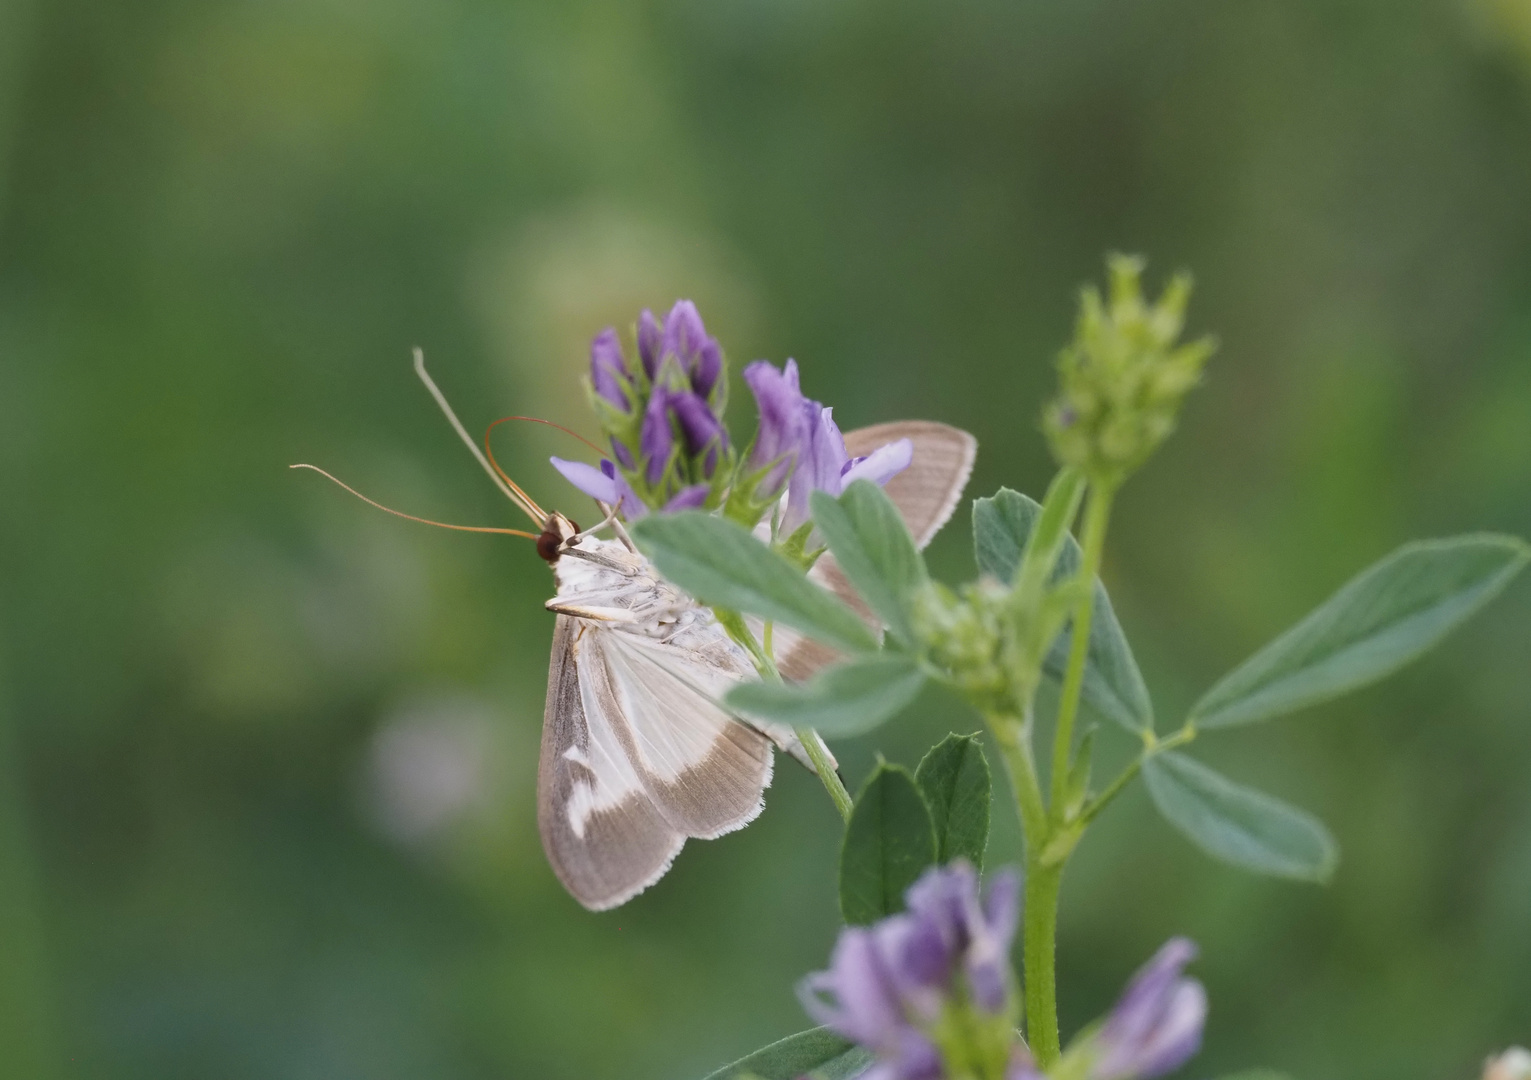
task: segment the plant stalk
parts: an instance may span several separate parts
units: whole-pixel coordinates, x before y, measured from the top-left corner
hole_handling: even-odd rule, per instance
[[[1078,575],[1084,586],[1072,619],[1070,652],[1060,699],[1054,738],[1051,777],[1051,805],[1055,814],[1062,817],[1067,798],[1066,791],[1072,760],[1073,736],[1088,656],[1096,581],[1100,567],[1115,488],[1096,481],[1091,485],[1084,523],[1082,544],[1083,554]]]
[[[849,822],[853,808],[853,801],[828,756],[817,732],[810,728],[795,728],[795,732],[825,789],[845,822]]]
[[[1057,915],[1064,865],[1045,866],[1039,850],[1028,853],[1023,930],[1024,967],[1024,990],[1027,1041],[1038,1065],[1042,1070],[1050,1069],[1059,1058],[1061,1049],[1057,1017],[1055,956]]]
[[[1048,825],[1047,814],[1032,752],[1029,722],[1009,715],[993,714],[985,718],[999,746],[1015,797],[1028,853],[1040,852],[1046,841]]]

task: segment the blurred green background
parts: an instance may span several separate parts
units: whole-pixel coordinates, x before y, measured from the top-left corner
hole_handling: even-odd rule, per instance
[[[1526,0],[773,0],[517,3],[506,0],[0,0],[0,1073],[25,1078],[620,1078],[685,1080],[806,1023],[790,988],[832,944],[837,818],[809,775],[784,764],[759,822],[736,836],[690,845],[663,883],[614,914],[584,913],[546,869],[534,826],[535,763],[550,633],[549,575],[525,542],[440,532],[385,517],[287,464],[313,460],[400,509],[466,523],[517,524],[409,373],[417,343],[471,428],[523,411],[590,428],[578,381],[591,334],[684,295],[695,299],[734,362],[792,356],[844,426],[922,415],[970,428],[982,444],[972,495],[1005,483],[1036,493],[1051,473],[1035,422],[1083,280],[1098,279],[1108,249],[1148,254],[1151,281],[1182,265],[1199,277],[1191,327],[1223,342],[1174,442],[1121,497],[1106,575],[1166,722],[1217,676],[1364,565],[1409,537],[1491,528],[1531,534],[1531,3]],[[1525,580],[1443,650],[1379,689],[1204,746],[1205,758],[1322,815],[1346,852],[1336,882],[1323,889],[1255,879],[1209,862],[1168,831],[1136,790],[1088,838],[1066,884],[1060,946],[1061,1005],[1068,1030],[1107,1008],[1128,972],[1174,932],[1200,939],[1214,1012],[1194,1080],[1247,1064],[1282,1066],[1303,1080],[1451,1080],[1531,1026],[1531,588]],[[574,444],[520,425],[500,432],[502,459],[545,503],[577,505],[544,460]],[[934,694],[874,740],[899,761],[976,718]],[[933,548],[948,581],[973,572],[962,516]],[[841,748],[853,784],[873,760],[870,740]],[[1004,813],[990,861],[1016,859],[1016,830]],[[734,434],[748,437],[750,408],[738,394]]]

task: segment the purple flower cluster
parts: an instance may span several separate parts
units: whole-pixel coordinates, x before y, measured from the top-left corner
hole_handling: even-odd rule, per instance
[[[802,395],[795,361],[789,359],[781,371],[765,360],[750,364],[742,373],[759,407],[760,427],[746,467],[761,474],[755,494],[761,502],[773,502],[786,488],[787,504],[780,531],[788,536],[809,519],[809,496],[816,489],[838,496],[852,481],[865,478],[881,486],[911,463],[913,448],[908,438],[892,442],[863,457],[850,458],[831,409]]]
[[[722,349],[707,331],[693,302],[681,299],[661,322],[645,308],[636,328],[638,363],[630,363],[613,328],[604,329],[591,343],[590,393],[612,448],[612,458],[596,466],[554,458],[551,463],[578,489],[636,519],[651,508],[670,511],[704,506],[738,477],[746,481],[745,515],[752,522],[786,493],[782,528],[788,536],[808,520],[810,492],[823,489],[838,496],[845,485],[862,478],[882,484],[910,464],[913,445],[905,438],[863,457],[851,458],[830,410],[800,393],[796,363],[790,359],[781,371],[764,361],[753,363],[743,373],[759,407],[759,427],[746,462],[740,466],[721,418],[726,392]]]
[[[990,1077],[1006,1080],[1045,1080],[1015,1029],[1018,1010],[1009,957],[1019,915],[1020,882],[1013,870],[996,873],[981,900],[976,871],[961,859],[950,866],[929,869],[906,893],[907,910],[870,926],[845,928],[835,945],[829,970],[810,975],[798,988],[806,1010],[814,1019],[873,1052],[877,1061],[865,1080],[943,1080],[951,1075]],[[1197,951],[1187,938],[1173,938],[1136,974],[1103,1024],[1077,1039],[1053,1074],[1084,1080],[1151,1080],[1176,1070],[1198,1051],[1207,1010],[1203,985],[1182,973]]]
[[[806,1010],[818,1021],[876,1053],[877,1063],[866,1080],[939,1080],[945,1075],[940,1033],[951,1009],[968,1009],[982,1021],[994,1021],[1005,1034],[1000,1053],[1008,1055],[1015,1007],[1009,953],[1019,914],[1019,879],[1013,871],[998,872],[980,902],[977,871],[960,859],[947,867],[930,869],[907,891],[907,911],[870,926],[844,929],[833,951],[830,970],[809,975],[799,989]]]
[[[725,390],[722,349],[708,333],[693,302],[678,300],[661,325],[649,309],[640,314],[637,331],[639,365],[629,365],[614,328],[606,328],[591,343],[590,385],[611,441],[615,463],[605,460],[599,468],[555,458],[551,462],[575,487],[605,503],[619,505],[628,518],[640,517],[648,503],[669,511],[704,505],[718,469],[729,457],[729,440],[720,415]],[[639,484],[646,500],[633,486]]]

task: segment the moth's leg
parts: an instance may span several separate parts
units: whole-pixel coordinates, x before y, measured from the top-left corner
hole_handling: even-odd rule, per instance
[[[580,548],[571,547],[561,551],[561,556],[568,557],[574,557],[617,572],[626,577],[635,577],[640,572],[638,568],[625,565],[602,554]]]
[[[586,537],[592,535],[608,525],[616,523],[617,508],[606,504],[597,500],[597,505],[605,516],[601,521],[591,528],[579,532],[565,540],[561,546],[561,552],[566,553],[572,546],[577,544]]]

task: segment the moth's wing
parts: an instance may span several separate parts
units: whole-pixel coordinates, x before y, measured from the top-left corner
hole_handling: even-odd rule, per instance
[[[913,444],[913,456],[910,466],[888,481],[884,489],[899,509],[918,546],[923,549],[955,511],[971,473],[977,452],[977,441],[971,434],[949,425],[931,421],[893,421],[854,430],[844,435],[847,452],[852,457],[866,455],[884,444],[908,437]]]
[[[721,633],[712,648],[665,643],[638,634],[610,632],[599,635],[600,650],[616,706],[628,723],[618,731],[649,796],[672,829],[692,838],[712,838],[748,825],[763,809],[762,795],[772,776],[772,746],[765,735],[733,717],[717,703],[741,679],[754,673],[737,667]]]
[[[951,516],[959,502],[976,458],[977,441],[971,434],[943,423],[916,420],[891,422],[858,429],[844,434],[847,451],[851,457],[866,455],[886,443],[909,437],[914,451],[910,466],[887,482],[884,489],[897,506],[918,547],[923,549]],[[836,650],[780,626],[775,632],[779,671],[787,678],[802,681],[840,657]],[[809,573],[810,578],[842,598],[872,626],[877,622],[838,568],[831,555],[824,554]]]
[[[556,876],[584,907],[600,911],[623,903],[663,876],[686,838],[672,827],[651,798],[616,736],[608,705],[598,696],[585,693],[582,684],[592,673],[604,681],[604,671],[591,666],[589,640],[601,635],[598,627],[563,614],[556,619],[538,774],[538,824],[544,849]]]

